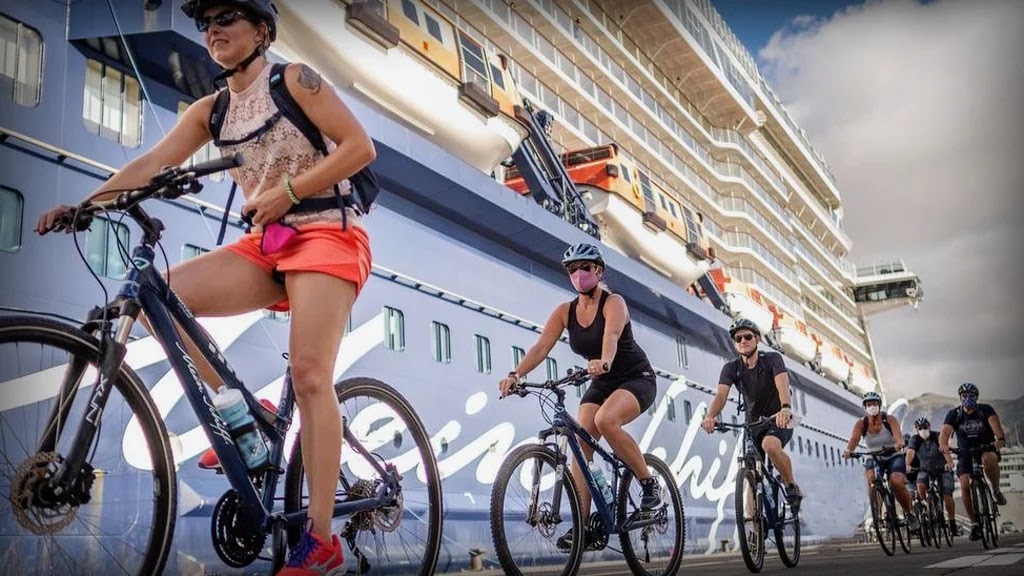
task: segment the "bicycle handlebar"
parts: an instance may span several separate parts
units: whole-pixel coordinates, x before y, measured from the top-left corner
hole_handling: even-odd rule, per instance
[[[204,176],[244,165],[244,156],[239,152],[232,155],[184,167],[169,167],[150,179],[149,184],[140,188],[123,192],[108,200],[100,201],[90,199],[80,203],[77,207],[62,214],[57,220],[54,230],[71,229],[82,231],[87,229],[96,215],[111,210],[130,210],[143,201],[155,197],[169,199],[175,199],[187,193],[198,193],[203,187],[197,180]]]
[[[717,422],[714,428],[714,431],[719,432],[729,432],[733,430],[737,430],[746,428],[751,429],[773,422],[773,417],[762,417],[761,419],[751,422],[739,423],[733,424],[731,423]]]
[[[543,383],[537,383],[521,382],[509,390],[509,394],[516,394],[523,398],[529,394],[529,389],[556,390],[561,387],[571,385],[580,386],[591,378],[587,370],[583,368],[571,369],[567,371],[567,375],[563,378],[558,380],[549,380]],[[605,368],[607,371],[607,363],[605,363]]]

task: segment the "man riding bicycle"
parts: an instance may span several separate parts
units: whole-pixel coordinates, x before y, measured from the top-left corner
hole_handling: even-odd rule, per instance
[[[999,466],[1000,456],[998,450],[1005,446],[1004,433],[998,416],[991,405],[978,403],[979,389],[974,383],[966,382],[957,389],[962,405],[951,410],[946,415],[939,440],[941,450],[943,454],[949,455],[949,439],[952,433],[956,431],[957,445],[960,450],[978,448],[982,450],[981,462],[987,477],[991,485],[996,503],[1001,506],[1006,505],[1006,499],[999,489],[1000,470]],[[959,477],[964,508],[971,520],[970,540],[977,541],[982,537],[970,494],[970,477],[973,467],[972,456],[968,453],[964,452],[959,455],[956,472]]]
[[[951,456],[947,453],[943,454],[939,448],[939,433],[931,430],[929,419],[922,417],[915,422],[916,433],[908,443],[906,458],[912,461],[916,459],[920,461],[917,479],[917,487],[918,493],[922,499],[926,499],[929,483],[932,478],[938,477],[940,481],[940,487],[946,511],[946,516],[951,534],[956,535],[955,504],[953,499],[954,479],[952,472],[953,464]]]
[[[907,488],[907,467],[905,457],[900,451],[904,448],[905,442],[897,419],[881,410],[882,399],[880,394],[874,391],[869,391],[863,395],[862,403],[867,415],[856,422],[843,457],[849,459],[862,437],[869,451],[885,453],[877,458],[868,458],[864,464],[869,494],[875,481],[875,467],[879,466],[889,473],[889,481],[893,494],[903,509],[911,530],[918,530],[919,523],[912,511],[912,497]]]
[[[766,352],[756,350],[761,338],[760,329],[750,320],[741,318],[732,324],[729,331],[740,357],[725,364],[722,370],[718,389],[702,425],[707,433],[714,431],[717,418],[724,407],[731,387],[736,384],[740,390],[747,413],[747,422],[754,422],[766,418],[773,419],[768,424],[751,430],[751,436],[755,445],[760,447],[780,473],[785,483],[788,503],[794,511],[798,510],[802,494],[794,479],[791,462],[784,448],[792,438],[789,378],[782,356],[776,352]]]

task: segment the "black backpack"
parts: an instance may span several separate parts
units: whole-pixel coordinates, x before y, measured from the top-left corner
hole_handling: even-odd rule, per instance
[[[314,148],[324,156],[328,155],[328,149],[320,131],[303,111],[289,91],[285,82],[284,75],[287,64],[276,63],[272,65],[269,80],[271,97],[277,108],[276,112],[257,130],[241,139],[233,141],[222,141],[220,136],[230,99],[230,91],[226,88],[217,92],[209,122],[209,129],[215,145],[238,144],[261,136],[273,127],[282,117],[288,119],[304,135]],[[379,193],[380,188],[375,172],[367,165],[348,179],[353,189],[350,195],[342,196],[338,184],[334,185],[335,198],[344,217],[346,206],[353,207],[366,215]],[[218,246],[222,243],[233,198],[237,188],[237,183],[233,183],[229,193],[217,241]],[[296,208],[302,212],[303,200]],[[317,209],[321,209],[321,205],[316,203]]]

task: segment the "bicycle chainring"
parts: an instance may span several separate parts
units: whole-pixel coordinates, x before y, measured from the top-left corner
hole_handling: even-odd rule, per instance
[[[609,541],[609,537],[600,516],[597,512],[593,512],[590,517],[587,527],[590,533],[588,538],[584,541],[587,542],[586,551],[599,551],[604,549],[607,545]]]
[[[241,514],[240,498],[235,490],[227,490],[217,503],[213,511],[211,526],[211,533],[214,550],[224,563],[234,568],[243,568],[253,563],[258,557],[263,548],[267,536],[265,532],[254,530]]]

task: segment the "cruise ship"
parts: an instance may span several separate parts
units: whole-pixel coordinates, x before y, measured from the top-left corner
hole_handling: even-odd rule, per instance
[[[698,428],[725,362],[736,357],[726,329],[739,316],[758,323],[766,345],[783,353],[791,376],[793,409],[802,418],[789,449],[803,493],[802,531],[805,542],[852,534],[865,516],[861,469],[840,457],[864,390],[885,391],[869,332],[871,315],[921,302],[922,282],[899,258],[857,267],[848,257],[853,242],[844,229],[841,191],[827,164],[757,70],[757,66],[709,0],[279,0],[279,37],[270,54],[275,61],[306,61],[330,81],[375,140],[382,193],[367,220],[374,258],[373,275],[355,306],[336,370],[338,377],[369,375],[395,386],[416,407],[434,441],[444,485],[444,540],[437,572],[460,571],[473,561],[497,569],[488,521],[490,488],[503,456],[547,427],[534,400],[497,399],[497,383],[533,344],[553,307],[574,297],[559,260],[566,246],[581,241],[600,243],[607,263],[606,283],[629,303],[635,336],[657,371],[656,404],[628,427],[643,448],[668,461],[685,500],[687,554],[708,554],[735,538],[733,496],[739,441],[733,434],[707,435]],[[215,68],[194,25],[180,11],[181,0],[7,0],[0,13],[0,314],[32,312],[82,322],[88,311],[115,293],[128,267],[117,246],[138,241],[141,232],[117,217],[97,220],[86,234],[38,237],[31,231],[40,213],[59,203],[75,203],[166,134],[190,102],[214,91]],[[139,328],[128,358],[156,397],[175,449],[180,505],[167,574],[265,574],[265,561],[234,570],[221,563],[210,542],[211,511],[228,486],[223,477],[195,466],[207,444],[160,349]],[[287,350],[288,315],[261,310],[241,316],[202,321],[256,396],[276,399]],[[24,372],[0,351],[0,436],[5,454],[0,482],[0,559],[42,557],[53,552],[26,536],[8,501],[17,443],[50,398],[6,385]],[[167,225],[161,258],[169,266],[213,249],[230,182],[215,175],[200,195],[150,203],[149,210]],[[104,503],[132,494],[101,493],[117,476],[137,473],[130,451],[139,429],[108,409],[102,427],[119,441],[98,448],[109,463],[90,508],[101,518]],[[563,338],[530,379],[556,378],[581,363]],[[228,242],[244,233],[236,212],[229,212]],[[615,560],[612,548],[585,555],[585,561]],[[734,397],[722,418],[741,420]],[[38,564],[26,560],[18,573],[39,574]],[[217,156],[210,144],[194,160]]]

